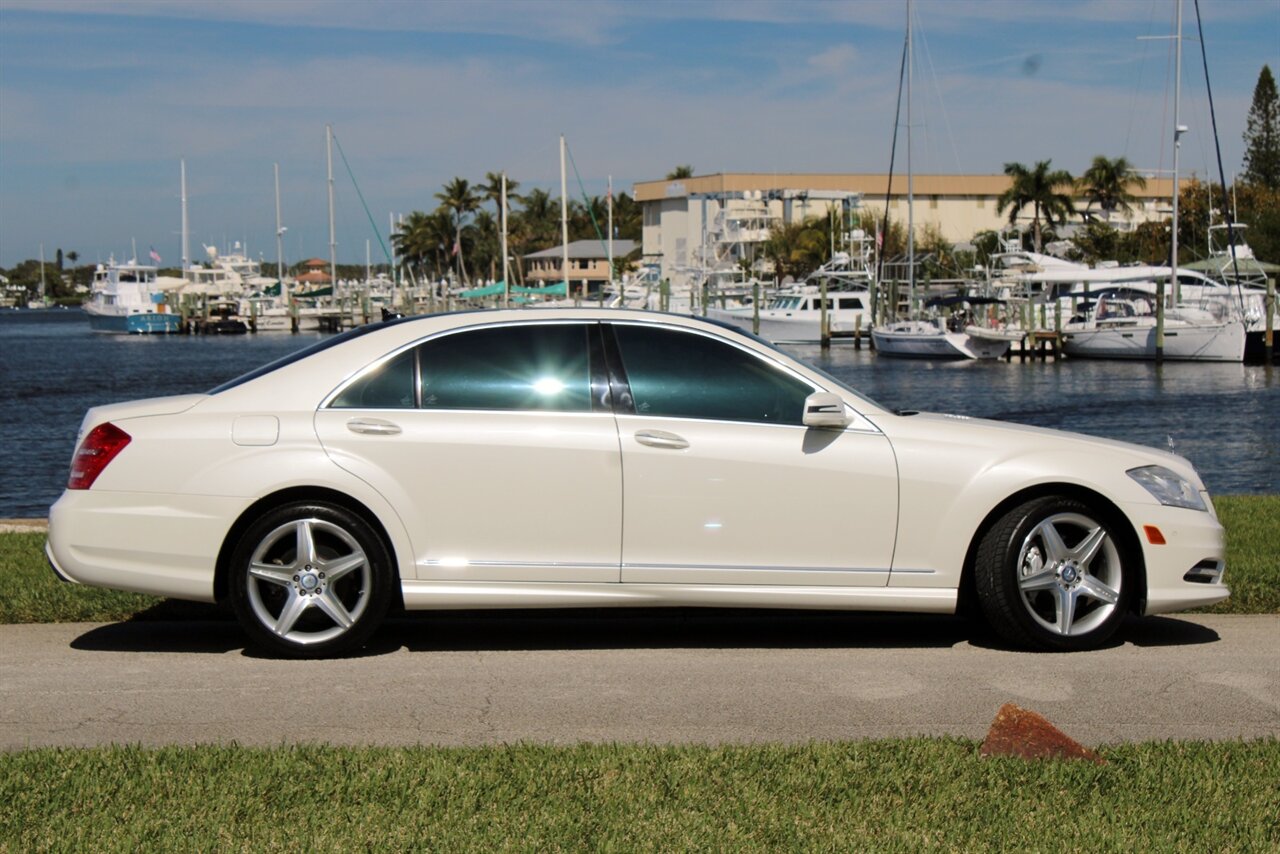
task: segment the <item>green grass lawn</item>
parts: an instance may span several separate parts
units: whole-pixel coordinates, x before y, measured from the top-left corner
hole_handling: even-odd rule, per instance
[[[1280,848],[1280,741],[1127,744],[1101,750],[1108,764],[978,758],[976,742],[956,739],[914,739],[778,746],[670,747],[606,745],[439,748],[230,747],[37,750],[0,756],[0,850],[147,850],[718,851],[1274,851]]]
[[[95,621],[117,621],[140,615],[143,619],[182,619],[219,614],[212,607],[62,583],[48,567],[43,552],[43,534],[4,534],[0,536],[0,623]],[[1232,598],[1206,611],[1217,613],[1280,613],[1280,496],[1239,496],[1215,498],[1215,504],[1228,534],[1227,578],[1232,590]]]

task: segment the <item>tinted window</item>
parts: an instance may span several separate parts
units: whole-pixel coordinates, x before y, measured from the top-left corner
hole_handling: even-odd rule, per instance
[[[447,409],[591,411],[587,325],[526,324],[477,330],[448,335],[420,345],[421,399],[423,409]]]
[[[415,352],[409,351],[401,354],[368,372],[344,389],[331,403],[332,408],[413,408],[415,404],[414,397],[414,370]]]
[[[810,385],[785,373],[735,346],[697,334],[674,330],[625,325],[614,327],[637,415],[645,415],[801,425],[804,399],[813,391]]]
[[[288,355],[226,382],[209,391],[211,395],[226,391],[261,377],[335,346],[394,325],[415,320],[417,317],[405,317],[379,323],[358,327],[321,341]]]

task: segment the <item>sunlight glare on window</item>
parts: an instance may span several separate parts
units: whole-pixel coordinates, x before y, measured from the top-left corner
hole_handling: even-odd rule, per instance
[[[565,389],[564,383],[556,378],[548,377],[544,377],[537,380],[533,385],[534,390],[541,395],[548,396],[559,394]]]

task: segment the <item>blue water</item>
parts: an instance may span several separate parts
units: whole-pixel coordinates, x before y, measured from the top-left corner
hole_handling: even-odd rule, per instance
[[[1162,448],[1173,438],[1176,451],[1191,460],[1215,493],[1280,493],[1280,368],[1228,364],[1076,362],[934,362],[886,359],[840,344],[824,354],[818,347],[790,347],[790,352],[815,363],[888,407],[943,411],[1080,432]],[[86,409],[96,405],[146,397],[199,392],[320,339],[320,334],[214,337],[143,337],[93,334],[80,311],[0,311],[0,423],[0,517],[41,517],[63,489],[78,427]]]

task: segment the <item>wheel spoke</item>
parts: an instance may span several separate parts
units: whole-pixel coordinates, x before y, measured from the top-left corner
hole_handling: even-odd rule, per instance
[[[332,590],[328,589],[314,599],[316,606],[327,615],[338,625],[344,629],[350,628],[354,621],[342,602],[333,595]]]
[[[1057,594],[1057,616],[1056,629],[1060,635],[1069,635],[1073,624],[1078,594],[1075,589],[1067,588],[1061,588]]]
[[[293,575],[292,571],[276,565],[253,563],[249,569],[249,574],[255,578],[273,584],[284,587],[291,587]]]
[[[316,560],[316,555],[314,535],[310,520],[303,520],[297,522],[295,527],[296,537],[296,561],[297,565],[314,564]]]
[[[1119,591],[1107,585],[1095,576],[1085,574],[1081,580],[1078,593],[1107,604],[1116,604],[1119,600]]]
[[[1088,568],[1107,539],[1107,531],[1100,526],[1091,530],[1087,536],[1071,550],[1071,558],[1077,561],[1079,566],[1084,569]]]
[[[1052,519],[1044,521],[1035,529],[1035,533],[1039,535],[1044,544],[1048,559],[1048,563],[1060,562],[1069,559],[1070,551],[1065,545]]]
[[[304,597],[294,592],[291,592],[272,630],[279,636],[286,636],[292,629],[301,615],[310,605],[309,597]]]
[[[1057,579],[1055,570],[1051,567],[1020,578],[1018,582],[1021,590],[1025,592],[1031,592],[1049,589],[1055,587]]]
[[[353,570],[363,566],[367,563],[367,559],[363,551],[356,551],[349,555],[321,565],[326,577],[327,582],[331,584],[349,573]]]

